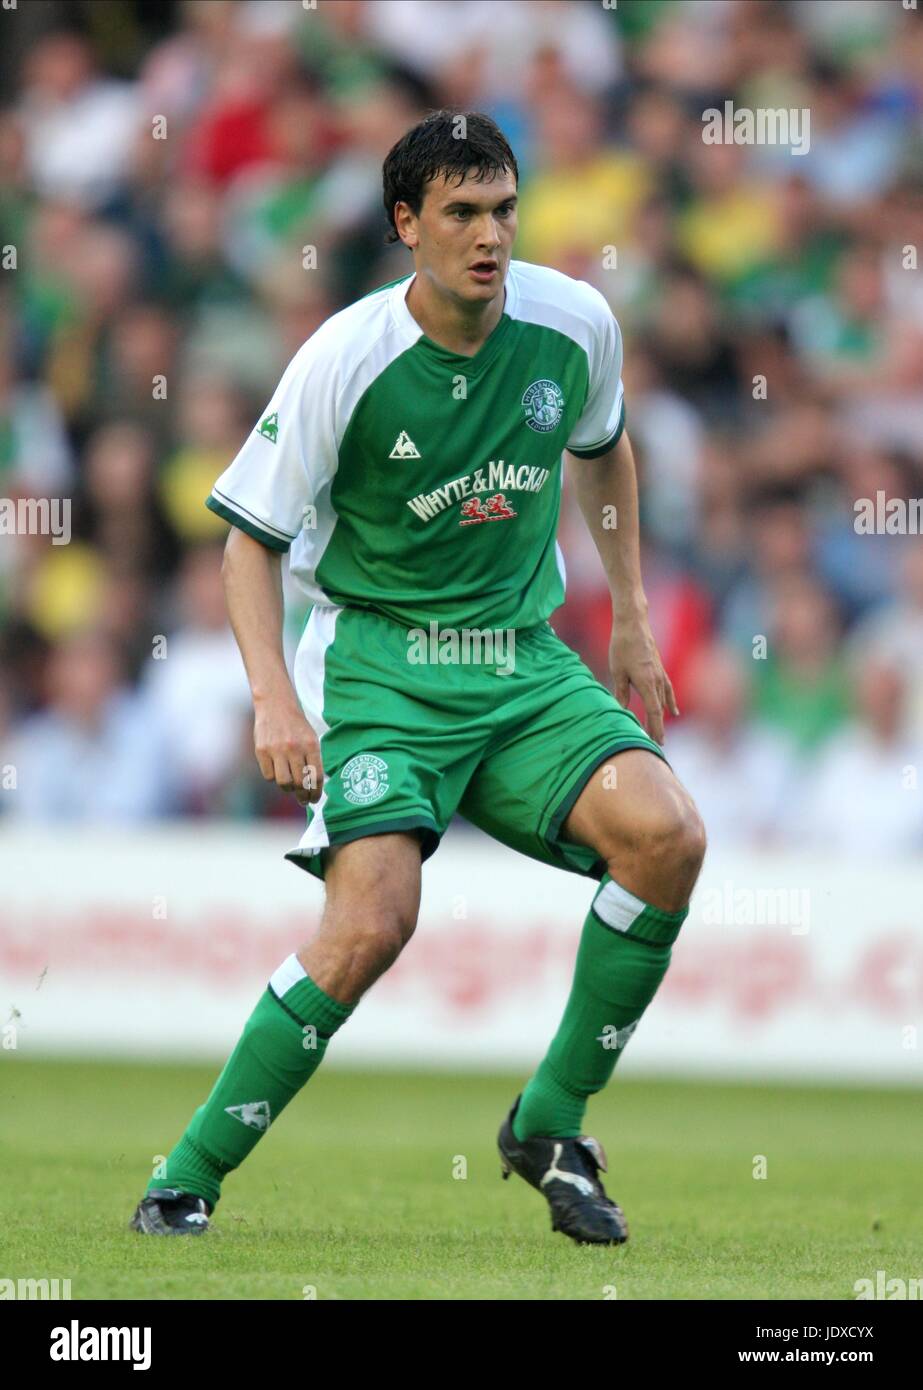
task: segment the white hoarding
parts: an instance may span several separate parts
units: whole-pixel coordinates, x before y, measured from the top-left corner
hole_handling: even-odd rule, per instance
[[[312,934],[323,905],[323,886],[280,857],[298,838],[287,828],[190,823],[141,831],[1,830],[4,893],[0,905],[0,1025],[15,1024],[15,1044],[25,1054],[71,1053],[224,1059],[273,969]],[[923,1083],[923,867],[917,862],[865,864],[813,857],[719,855],[709,855],[665,981],[619,1064],[622,1072]],[[453,828],[425,866],[420,925],[396,966],[369,992],[330,1048],[328,1063],[530,1069],[544,1053],[566,1001],[579,933],[595,887],[590,881],[539,865],[482,837]]]

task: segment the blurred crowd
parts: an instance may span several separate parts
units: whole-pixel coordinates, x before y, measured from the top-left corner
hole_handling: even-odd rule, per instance
[[[72,498],[72,539],[0,534],[0,816],[131,821],[166,815],[302,816],[300,809],[262,781],[253,758],[249,690],[224,610],[219,564],[226,526],[203,506],[212,483],[240,447],[293,353],[331,312],[412,269],[407,251],[386,245],[379,170],[392,143],[433,106],[485,109],[501,124],[521,162],[520,232],[514,254],[594,283],[623,327],[628,430],[638,459],[646,583],[653,625],[683,713],[668,725],[666,754],[698,799],[713,845],[806,845],[889,854],[923,847],[923,536],[857,532],[856,500],[923,498],[923,13],[874,0],[620,0],[616,9],[585,0],[243,0],[105,4],[43,4],[24,35],[0,123],[0,498]],[[567,487],[561,525],[569,594],[552,624],[605,681],[611,610],[600,560]],[[703,111],[744,106],[809,110],[810,149],[703,142]],[[285,642],[292,652],[305,617],[291,593]]]

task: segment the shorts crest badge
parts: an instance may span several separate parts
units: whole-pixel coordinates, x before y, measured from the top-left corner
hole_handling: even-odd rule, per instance
[[[361,754],[350,759],[341,771],[340,775],[346,800],[353,804],[362,805],[374,803],[386,795],[389,789],[387,762],[378,757],[370,754]]]

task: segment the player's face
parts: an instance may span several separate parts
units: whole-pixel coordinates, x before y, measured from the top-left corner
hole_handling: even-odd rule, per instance
[[[426,186],[418,218],[407,209],[405,242],[414,250],[417,270],[426,272],[443,291],[468,301],[488,301],[502,292],[517,229],[516,182],[511,171],[480,182],[472,172],[459,184],[455,178],[438,177]]]

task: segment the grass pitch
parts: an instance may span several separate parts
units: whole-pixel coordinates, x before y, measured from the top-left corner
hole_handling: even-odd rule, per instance
[[[140,1238],[126,1228],[157,1154],[167,1153],[213,1082],[218,1067],[45,1061],[0,1053],[0,1172],[0,1278],[70,1278],[73,1299],[316,1299],[507,1300],[586,1300],[617,1299],[852,1299],[857,1278],[922,1276],[923,1210],[918,1200],[923,1124],[921,1092],[773,1087],[616,1079],[590,1106],[586,1127],[606,1145],[611,1166],[607,1186],[626,1211],[633,1239],[623,1248],[583,1248],[552,1232],[542,1196],[515,1177],[501,1182],[495,1132],[521,1085],[521,1078],[321,1070],[226,1185],[209,1234],[199,1239]],[[766,1157],[766,1179],[752,1176],[758,1155]]]

